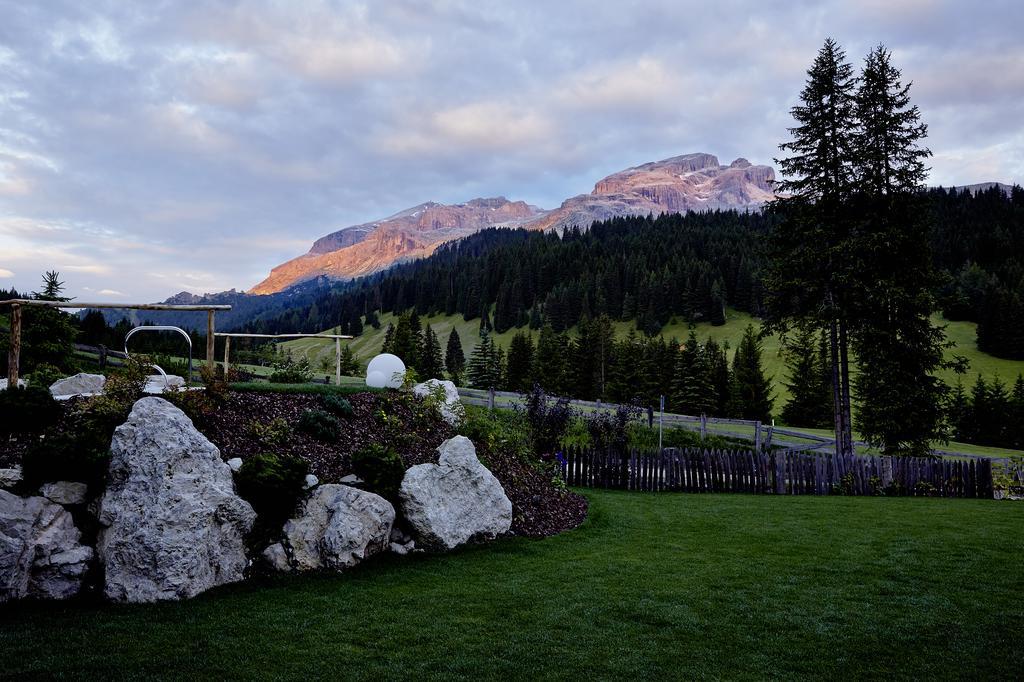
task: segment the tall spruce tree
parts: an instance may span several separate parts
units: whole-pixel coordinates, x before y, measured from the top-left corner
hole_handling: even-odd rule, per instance
[[[748,325],[735,353],[733,364],[733,412],[738,418],[770,422],[774,401],[770,379],[765,376],[762,363],[763,348],[760,339],[752,325]]]
[[[453,328],[449,335],[446,348],[445,357],[445,367],[451,379],[454,383],[459,384],[465,369],[466,362],[460,338],[457,330]]]
[[[781,418],[786,425],[806,427],[827,427],[832,421],[831,396],[827,371],[823,377],[822,366],[828,359],[820,357],[818,349],[818,335],[812,327],[803,327],[791,338],[786,347],[786,362],[788,377],[785,383],[791,396],[781,411]]]
[[[467,377],[471,387],[483,389],[497,388],[500,382],[500,364],[498,352],[489,333],[484,332],[471,354],[467,367]]]
[[[555,332],[551,326],[546,324],[541,329],[535,353],[533,381],[548,392],[560,395],[566,393],[566,366],[569,353],[568,340],[564,333]]]
[[[853,147],[856,128],[855,105],[856,78],[843,50],[829,37],[819,51],[800,96],[801,103],[790,110],[797,125],[789,130],[793,139],[779,146],[791,156],[777,160],[785,179],[777,184],[776,191],[785,196],[773,202],[769,210],[780,219],[771,237],[769,266],[766,276],[767,327],[784,334],[796,326],[812,324],[829,332],[833,413],[837,454],[852,454],[852,434],[848,347],[854,275],[851,259],[852,246],[848,203],[854,191]]]
[[[509,390],[522,392],[529,391],[532,385],[534,347],[531,335],[527,332],[517,332],[511,340],[507,357],[506,383]]]
[[[948,346],[943,329],[930,321],[936,305],[932,292],[939,283],[928,245],[929,226],[921,209],[921,193],[927,172],[924,160],[931,152],[919,144],[928,132],[917,107],[910,104],[909,84],[902,84],[900,71],[892,65],[889,50],[878,45],[865,60],[855,101],[859,125],[853,150],[858,191],[851,204],[857,216],[857,274],[863,281],[854,330],[859,370],[856,383],[859,402],[858,427],[865,440],[889,454],[929,454],[931,440],[946,437],[943,406],[950,388],[934,374],[941,368],[961,369],[962,362],[944,360],[944,351]]]
[[[424,323],[419,351],[417,368],[419,377],[424,380],[433,378],[442,379],[444,366],[439,341],[436,334],[428,323]]]

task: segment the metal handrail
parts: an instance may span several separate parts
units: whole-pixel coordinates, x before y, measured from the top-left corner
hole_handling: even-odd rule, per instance
[[[180,327],[167,325],[142,325],[132,329],[126,334],[124,342],[124,350],[126,358],[130,357],[128,350],[128,341],[133,334],[140,331],[176,331],[185,337],[188,344],[188,355],[189,355],[187,376],[185,378],[186,386],[190,383],[193,368],[192,349],[192,341],[188,333]],[[168,375],[162,368],[155,364],[151,365],[159,371],[164,378],[165,384],[165,388],[170,388]]]

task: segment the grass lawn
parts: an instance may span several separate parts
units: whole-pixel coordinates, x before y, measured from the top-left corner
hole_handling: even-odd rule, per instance
[[[638,679],[713,677],[759,679],[774,677],[1018,678],[1024,665],[1022,587],[1024,504],[969,500],[654,494],[591,492],[592,516],[579,530],[544,540],[508,540],[443,556],[385,557],[345,574],[284,578],[227,587],[186,603],[123,607],[64,604],[8,605],[0,609],[0,641],[4,675],[40,677],[59,673],[78,678],[129,677],[427,679],[633,678]]]

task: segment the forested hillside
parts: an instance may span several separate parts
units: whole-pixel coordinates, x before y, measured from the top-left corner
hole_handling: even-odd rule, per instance
[[[761,275],[764,264],[764,243],[772,218],[767,214],[729,211],[615,219],[594,225],[588,232],[569,231],[564,235],[494,228],[445,246],[429,258],[397,266],[386,272],[337,286],[308,305],[294,308],[279,317],[250,322],[245,329],[260,332],[317,331],[338,325],[344,332],[359,335],[364,324],[375,322],[377,314],[414,308],[420,316],[461,314],[467,320],[493,315],[482,323],[498,332],[524,325],[537,329],[548,323],[556,333],[577,325],[581,319],[606,314],[614,319],[635,321],[639,333],[656,336],[673,317],[687,321],[723,324],[725,306],[758,316],[763,306]],[[946,319],[978,322],[978,348],[1001,358],[1024,359],[1024,190],[1017,186],[1009,194],[996,187],[980,192],[934,189],[926,193],[934,258],[945,280],[935,294]]]

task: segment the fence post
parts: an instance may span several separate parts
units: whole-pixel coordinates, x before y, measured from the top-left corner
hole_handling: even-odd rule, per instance
[[[880,459],[880,474],[881,484],[883,488],[888,488],[893,482],[893,456],[882,456]]]
[[[98,347],[99,355],[99,369],[105,369],[107,362],[107,349],[105,345],[99,343]]]
[[[21,341],[22,311],[20,305],[14,304],[11,307],[10,341],[8,359],[8,387],[12,390],[17,387],[19,372],[20,351]]]
[[[487,406],[489,410],[493,410],[495,401],[495,391],[493,387],[488,389],[488,393]]]
[[[224,380],[227,381],[228,379],[230,364],[230,351],[231,339],[230,335],[225,337],[224,356],[223,366],[224,372]]]
[[[335,338],[335,351],[336,355],[335,372],[336,385],[341,386],[341,338]]]
[[[702,413],[700,416],[700,436],[703,441],[706,437],[707,433],[707,420],[706,415]]]
[[[207,346],[206,353],[206,362],[208,369],[212,371],[214,368],[214,349],[215,339],[214,335],[215,331],[215,310],[208,310]]]
[[[762,426],[759,420],[755,422],[755,452],[761,452],[761,430]]]

